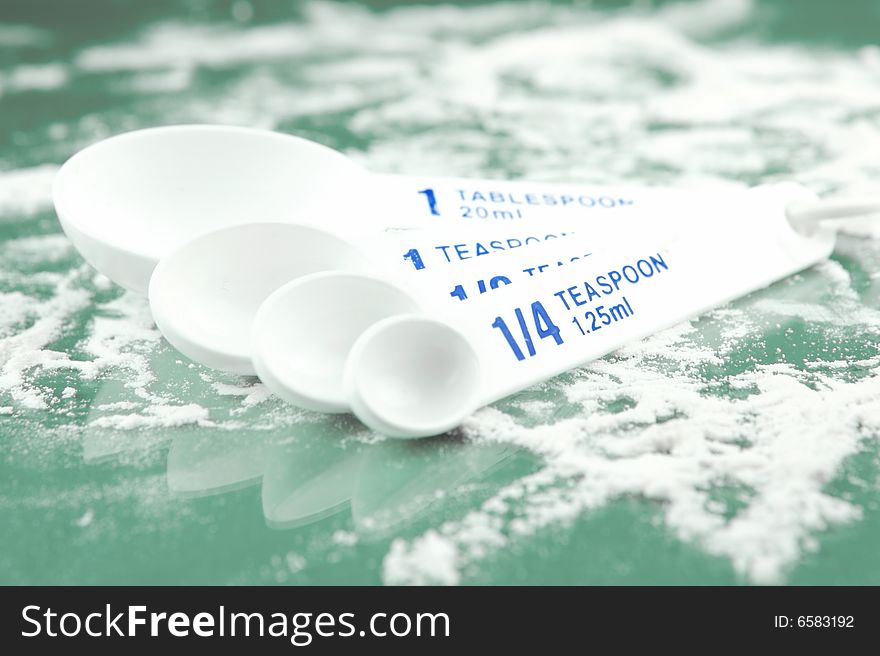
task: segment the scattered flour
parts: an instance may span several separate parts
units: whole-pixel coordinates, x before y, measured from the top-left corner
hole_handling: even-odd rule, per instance
[[[3,258],[4,268],[14,269],[14,273],[20,273],[22,269],[32,270],[56,264],[74,253],[74,248],[68,239],[62,234],[51,234],[32,237],[26,237],[4,242],[0,246],[0,254]],[[61,277],[55,277],[54,280],[58,281]],[[38,276],[40,271],[34,271]]]
[[[49,348],[50,344],[60,337],[71,315],[88,307],[90,300],[88,292],[75,286],[76,281],[86,272],[86,266],[82,265],[61,278],[57,286],[53,297],[45,301],[20,300],[33,311],[34,319],[29,326],[0,340],[0,393],[6,393],[22,407],[31,410],[48,409],[47,391],[29,380],[28,373],[34,369],[46,369],[67,368],[88,370],[92,368],[91,363],[71,359],[69,354]]]
[[[792,177],[822,192],[864,192],[876,188],[880,147],[880,56],[873,46],[853,52],[724,40],[762,9],[750,0],[703,0],[662,5],[661,9],[602,13],[588,7],[505,2],[470,7],[410,6],[376,13],[344,3],[309,2],[303,23],[253,25],[245,9],[234,9],[239,26],[160,22],[128,41],[84,48],[68,62],[3,70],[3,93],[58,89],[74,74],[104,76],[149,102],[148,122],[230,122],[312,133],[329,124],[347,131],[359,150],[350,154],[377,171],[724,187]],[[853,256],[830,262],[697,321],[682,324],[547,385],[550,396],[508,401],[532,420],[526,427],[499,407],[484,409],[469,419],[464,431],[473,442],[508,442],[540,455],[542,468],[498,490],[479,509],[391,543],[383,562],[382,579],[392,584],[466,583],[470,572],[516,542],[576,520],[620,497],[640,497],[654,504],[663,523],[680,538],[728,561],[747,582],[780,582],[825,529],[860,519],[863,508],[826,490],[845,462],[880,433],[880,288],[878,243],[866,240]],[[0,258],[0,413],[59,412],[51,405],[62,374],[74,388],[77,380],[103,384],[85,429],[89,436],[179,427],[287,430],[301,415],[270,403],[265,386],[218,376],[167,356],[144,299],[120,291],[72,257],[63,235],[6,240]],[[21,222],[51,208],[50,187],[58,163],[14,169],[0,160],[0,221]],[[63,147],[140,124],[108,113],[52,126],[48,134]],[[0,25],[0,44],[44,46],[53,36],[33,27]],[[195,83],[200,72],[226,68],[237,72],[207,90]],[[305,556],[291,552],[272,563],[287,576],[306,566]],[[333,542],[344,546],[358,539],[354,533],[336,532]],[[877,226],[865,223],[852,231],[877,238]],[[85,336],[74,345],[62,341],[71,329]],[[88,510],[77,523],[92,524]]]
[[[333,533],[332,539],[333,543],[340,546],[351,547],[358,543],[358,537],[355,532],[339,530]]]
[[[261,404],[271,398],[272,394],[264,384],[258,383],[252,385],[242,386],[231,385],[226,383],[216,382],[211,384],[218,395],[225,396],[243,396],[242,407],[250,407]]]
[[[97,405],[95,409],[104,411],[115,410],[129,410],[137,408],[139,404],[133,401],[117,401],[119,402],[108,403]]]
[[[93,355],[92,366],[82,372],[88,377],[95,377],[104,370],[112,368],[126,371],[129,375],[125,380],[125,386],[136,389],[142,388],[154,380],[154,374],[149,363],[149,355],[162,336],[154,326],[148,305],[144,299],[130,293],[126,293],[99,307],[103,311],[93,319],[90,335],[83,346],[84,350]]]
[[[384,566],[384,581],[390,585],[454,585],[459,584],[458,555],[456,543],[430,530],[416,540],[412,547],[399,538],[393,541]]]
[[[290,573],[296,573],[304,569],[307,565],[307,561],[305,557],[295,552],[292,551],[285,554],[285,562]]]
[[[92,524],[94,520],[95,515],[93,510],[89,509],[80,517],[76,521],[76,526],[80,528],[84,528]]]
[[[56,164],[46,164],[35,167],[10,171],[0,171],[0,219],[19,218],[23,215],[28,216],[47,209],[51,207],[51,185],[58,168]]]
[[[93,72],[120,70],[146,70],[167,67],[231,64],[240,62],[303,55],[312,40],[303,27],[296,25],[279,25],[255,27],[243,32],[226,26],[211,27],[195,25],[187,26],[171,24],[162,24],[145,32],[142,42],[131,45],[106,45],[94,46],[81,52],[74,62],[80,69]]]
[[[42,65],[24,65],[16,67],[6,74],[0,72],[0,91],[20,92],[25,91],[45,91],[57,89],[65,85],[69,79],[68,69],[62,64],[44,64]]]
[[[156,404],[147,407],[144,413],[140,414],[129,413],[118,415],[109,415],[97,418],[91,422],[90,426],[97,428],[108,428],[120,430],[127,430],[151,428],[164,428],[191,425],[211,426],[208,409],[193,403],[184,405]]]

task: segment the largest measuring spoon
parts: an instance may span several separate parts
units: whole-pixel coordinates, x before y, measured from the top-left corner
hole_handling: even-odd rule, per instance
[[[533,185],[527,189],[504,182],[371,174],[341,153],[302,138],[264,130],[215,125],[184,125],[145,129],[115,136],[87,147],[65,162],[56,177],[53,190],[54,205],[65,233],[87,261],[118,284],[145,296],[151,273],[160,259],[197,236],[227,227],[256,222],[287,222],[323,228],[346,236],[374,232],[385,227],[437,227],[452,219],[478,224],[600,213],[632,202],[624,195],[599,195],[596,188],[567,185]]]
[[[161,257],[196,236],[226,226],[263,220],[331,223],[334,216],[344,216],[354,194],[339,194],[338,189],[362,185],[366,172],[339,152],[300,138],[267,131],[234,127],[185,125],[141,130],[109,138],[80,151],[64,164],[54,180],[53,199],[64,232],[87,261],[118,284],[145,296],[151,273]]]

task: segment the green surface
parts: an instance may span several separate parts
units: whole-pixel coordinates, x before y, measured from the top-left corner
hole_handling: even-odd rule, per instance
[[[384,442],[350,418],[306,414],[269,397],[258,383],[192,366],[158,337],[144,302],[97,277],[62,237],[47,195],[54,167],[87,143],[127,129],[188,121],[256,125],[300,134],[346,151],[376,170],[567,181],[620,182],[700,186],[795,178],[822,192],[871,190],[880,172],[880,5],[877,1],[517,3],[399,6],[388,3],[29,1],[2,0],[0,21],[0,583],[557,583],[880,583],[880,276],[880,231],[842,238],[831,262],[479,413],[458,433],[420,442]]]

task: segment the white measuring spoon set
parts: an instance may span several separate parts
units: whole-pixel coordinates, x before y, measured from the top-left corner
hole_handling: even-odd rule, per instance
[[[136,131],[104,140],[77,153],[61,168],[52,191],[62,227],[86,260],[116,283],[145,295],[159,260],[166,260],[154,278],[153,308],[159,328],[180,351],[203,364],[240,373],[254,373],[249,358],[249,327],[254,311],[267,294],[288,280],[313,271],[372,267],[369,247],[361,239],[388,229],[529,224],[542,227],[539,233],[515,228],[492,236],[507,246],[545,238],[548,221],[558,219],[573,222],[622,209],[636,202],[628,190],[591,189],[566,185],[517,185],[512,183],[370,174],[340,153],[303,139],[261,130],[219,126],[176,126]],[[423,264],[415,249],[409,255],[414,268]],[[667,191],[639,191],[642,198]],[[459,258],[467,254],[453,250],[449,256]]]
[[[54,198],[62,226],[85,258],[114,281],[137,292],[149,295],[156,323],[168,340],[186,356],[209,366],[244,374],[255,373],[251,360],[250,328],[255,311],[270,292],[292,279],[320,270],[381,270],[381,261],[406,257],[414,272],[425,266],[435,249],[417,248],[415,241],[398,254],[382,247],[386,231],[430,227],[438,229],[498,227],[484,241],[470,247],[448,239],[443,254],[452,263],[468,257],[520,247],[564,233],[550,224],[582,225],[610,214],[628,213],[681,199],[679,191],[610,189],[369,174],[340,153],[297,137],[259,130],[218,126],[174,126],[131,132],[99,142],[78,153],[63,166],[55,181]]]
[[[877,211],[875,200],[820,201],[797,184],[712,194],[650,189],[618,189],[369,174],[336,151],[298,138],[263,131],[219,126],[181,126],[138,131],[109,139],[78,153],[61,168],[53,192],[63,228],[89,263],[121,285],[148,295],[158,327],[174,346],[198,362],[240,373],[257,373],[272,391],[307,408],[339,412],[353,408],[360,418],[379,431],[402,436],[430,435],[451,428],[477,406],[617,348],[621,343],[765,285],[827,257],[834,240],[830,231],[816,227],[825,219]],[[522,307],[514,314],[525,341],[527,365],[511,369],[486,342],[484,316],[511,299],[540,298],[565,276],[577,276],[634,251],[639,242],[662,259],[669,251],[676,263],[656,278],[664,297],[674,297],[659,310],[640,297],[640,318],[603,333],[613,338],[564,341],[562,328],[540,311],[532,317],[542,347],[547,334],[569,345],[539,359]],[[712,263],[745,269],[745,275],[720,277]],[[431,354],[442,356],[443,368],[415,366]],[[514,339],[500,313],[498,326],[489,329]],[[453,380],[454,395],[440,393]]]

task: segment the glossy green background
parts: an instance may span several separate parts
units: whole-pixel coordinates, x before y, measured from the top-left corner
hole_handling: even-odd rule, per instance
[[[568,517],[519,533],[511,517],[528,514],[529,498],[507,501],[498,518],[503,544],[466,536],[466,517],[499,492],[545,469],[545,454],[523,441],[471,430],[417,443],[381,442],[351,419],[302,414],[273,400],[248,406],[240,395],[218,394],[215,383],[248,387],[253,383],[191,367],[162,342],[147,340],[131,344],[155,376],[148,389],[175,405],[198,404],[209,419],[195,424],[127,430],[101,424],[102,404],[144,400],[124,385],[131,372],[105,367],[95,379],[66,368],[26,368],[28,379],[56,401],[46,410],[28,409],[0,391],[0,405],[12,408],[0,421],[0,582],[18,584],[82,583],[263,584],[421,582],[595,584],[739,584],[756,580],[698,540],[681,536],[666,524],[664,496],[616,494]],[[83,69],[78,54],[99,44],[136,42],[153,26],[167,23],[242,31],[277,24],[311,24],[306,3],[82,0],[76,3],[2,0],[0,22],[34,27],[30,39],[0,41],[0,70],[55,63],[67,72],[68,82],[49,88],[18,88],[8,80],[0,98],[0,173],[57,163],[97,138],[136,127],[191,120],[254,124],[301,134],[358,156],[379,168],[407,168],[407,156],[383,155],[382,145],[395,150],[395,131],[431,135],[456,144],[435,159],[411,156],[421,172],[514,178],[544,172],[546,178],[580,179],[575,151],[533,171],[514,153],[552,148],[541,144],[541,125],[532,143],[480,116],[438,112],[380,129],[356,127],[361,114],[394,99],[370,96],[371,77],[345,86],[357,99],[284,114],[270,99],[280,87],[308,99],[324,83],[300,70],[339,54],[333,49],[223,61],[223,42],[205,41],[219,56],[196,62],[184,89],[129,86],[138,70]],[[852,521],[813,526],[779,580],[795,584],[880,583],[880,462],[876,429],[866,420],[861,443],[823,484],[826,494],[847,500],[862,516]],[[879,339],[873,319],[837,326],[754,310],[757,324],[733,348],[718,348],[724,364],[699,366],[688,376],[706,393],[733,404],[742,390],[725,387],[725,380],[752,368],[780,362],[843,362],[832,374],[842,382],[875,378]],[[756,2],[733,28],[693,39],[707,48],[734,48],[743,38],[753,49],[794,46],[852,58],[880,34],[879,3],[867,0],[779,2]],[[84,347],[98,317],[112,317],[120,289],[97,284],[74,251],[50,252],[39,247],[29,256],[4,254],[0,279],[5,313],[17,302],[15,292],[38,299],[54,294],[39,272],[72,273],[74,287],[90,296],[44,347],[81,361],[95,359]],[[522,426],[550,425],[587,412],[565,395],[577,372],[498,405]],[[856,305],[876,310],[878,247],[859,238],[844,238],[834,258],[849,275]],[[443,547],[422,552],[438,559],[439,574],[389,574],[387,562],[446,526],[460,549],[485,548],[450,561]],[[0,237],[4,245],[60,232],[52,210],[44,205],[37,212],[2,217]],[[749,184],[797,169],[803,146],[794,129],[790,139],[769,145],[771,162],[763,171],[734,171],[728,176]],[[510,2],[510,34],[559,24],[573,4],[543,3],[523,18]],[[460,29],[465,43],[490,43],[495,36],[468,25],[484,8],[472,4],[443,26],[453,44]],[[660,11],[665,3],[594,2],[588,22]],[[791,288],[825,290],[820,275],[808,271],[799,283],[786,283],[734,305],[748,314],[761,300],[784,298]],[[713,493],[728,520],[749,505],[749,494],[720,482]],[[641,182],[675,183],[681,174],[632,159],[625,168]],[[38,319],[30,315],[4,333],[4,363],[20,348],[13,339]],[[713,324],[725,325],[721,314],[702,323],[694,343],[712,349]],[[590,471],[555,475],[553,503],[562,503],[564,488]],[[637,404],[625,391],[597,411],[610,416]],[[373,36],[364,33],[364,43],[350,42],[343,58],[354,63]],[[880,100],[861,118],[880,133]],[[364,10],[383,17],[394,3],[368,2]],[[344,5],[329,22],[362,20]],[[841,312],[838,297],[816,298],[831,312]],[[626,75],[632,65],[622,60],[607,66]],[[609,92],[625,108],[639,101]],[[439,19],[438,8],[429,7],[424,21]],[[594,93],[576,86],[568,94]],[[238,93],[242,103],[223,104]],[[430,54],[419,65],[432,67]]]

